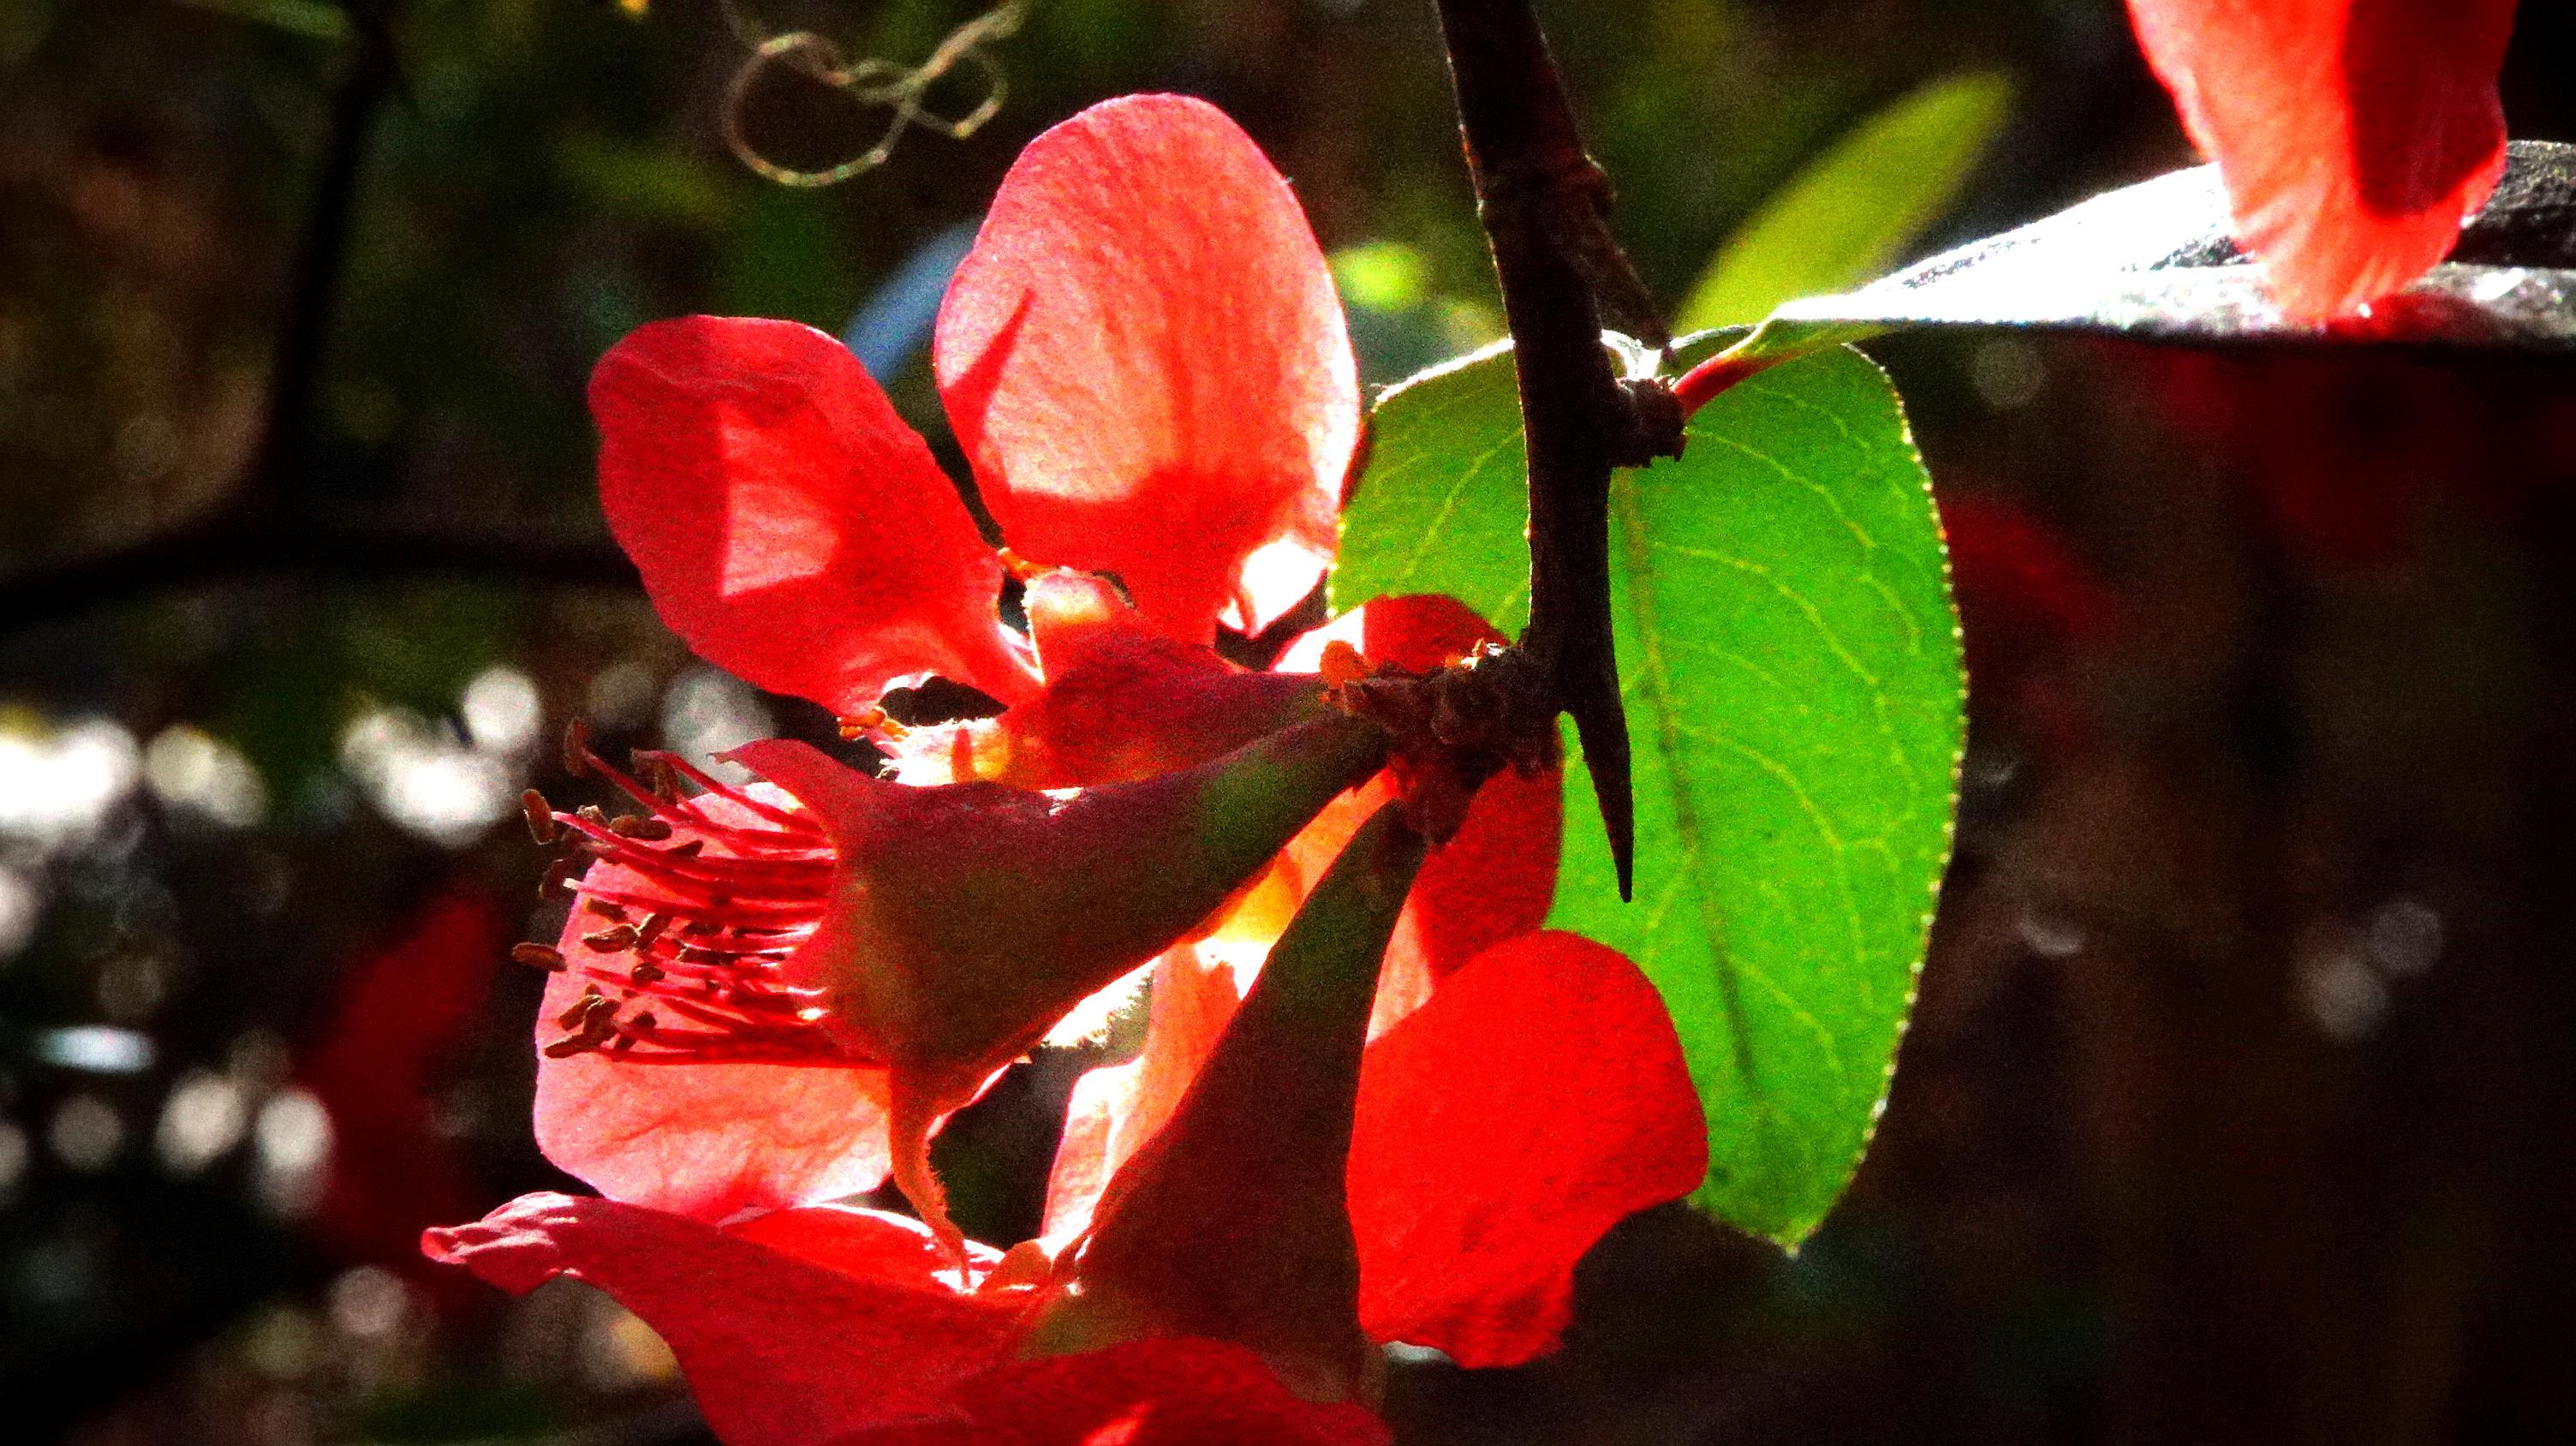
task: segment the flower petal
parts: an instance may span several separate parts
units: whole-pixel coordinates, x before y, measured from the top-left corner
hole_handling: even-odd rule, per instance
[[[985,498],[1011,547],[1039,562],[1117,574],[1154,627],[1186,642],[1207,642],[1217,621],[1257,632],[1312,590],[1334,548],[1338,496],[1359,432],[1356,368],[1327,266],[1290,188],[1252,141],[1219,111],[1196,99],[1154,94],[1099,104],[1035,139],[1011,169],[943,304],[935,341],[936,376]]]
[[[787,321],[691,317],[647,324],[610,350],[592,376],[589,399],[603,433],[600,467],[602,503],[614,535],[640,568],[657,611],[704,657],[761,687],[806,696],[844,713],[864,710],[895,679],[929,670],[1009,699],[1027,691],[1029,675],[996,611],[1002,568],[924,445],[844,346],[819,332]]]
[[[2507,0],[2131,0],[2131,12],[2146,56],[2176,98],[2187,131],[2219,167],[2230,196],[2239,238],[2265,265],[2274,295],[2287,314],[2316,321],[2347,313],[2399,290],[2450,252],[2462,221],[2484,203],[2502,170],[2506,132],[2496,85],[2516,5]]]
[[[757,1063],[641,1064],[598,1050],[558,1058],[541,1052],[564,1031],[556,1021],[590,986],[585,969],[622,976],[638,961],[632,950],[600,951],[583,940],[603,922],[577,902],[558,947],[577,967],[551,976],[535,1027],[540,1051],[535,1108],[535,1137],[550,1161],[614,1199],[715,1223],[747,1210],[778,1209],[865,1191],[882,1183],[889,1170],[887,1135],[888,1075],[882,1068]],[[584,900],[602,890],[629,901],[651,895],[653,884],[630,868],[596,863],[575,886]],[[721,824],[751,821],[744,806],[712,796],[700,805]]]
[[[758,1214],[725,1227],[726,1235],[780,1252],[841,1275],[922,1289],[954,1265],[930,1229],[914,1217],[840,1204],[827,1204]],[[979,1279],[1000,1261],[1000,1253],[971,1240],[966,1245],[970,1268]]]
[[[1099,1199],[1110,1178],[1168,1119],[1241,1001],[1235,969],[1214,951],[1194,942],[1165,953],[1155,964],[1145,1045],[1135,1060],[1086,1072],[1075,1085],[1048,1185],[1043,1237],[1053,1255],[1088,1230]]]
[[[521,1293],[559,1274],[581,1279],[605,1291],[652,1326],[672,1348],[712,1429],[731,1446],[817,1446],[880,1425],[946,1416],[953,1387],[1001,1357],[1010,1337],[1013,1306],[960,1295],[926,1275],[910,1284],[852,1276],[680,1217],[605,1200],[542,1194],[522,1197],[475,1224],[426,1232],[422,1248],[434,1260],[467,1266],[495,1286]]]
[[[1350,1203],[1362,1261],[1361,1318],[1373,1337],[1438,1347],[1469,1368],[1519,1364],[1554,1347],[1570,1314],[1571,1274],[1578,1259],[1610,1226],[1634,1211],[1686,1195],[1707,1170],[1704,1122],[1669,1016],[1654,988],[1622,954],[1576,935],[1549,930],[1490,949],[1444,983],[1425,1005],[1378,1038],[1365,1056],[1349,1177]]]
[[[839,1446],[1216,1446],[1385,1446],[1393,1437],[1383,1422],[1362,1407],[1349,1404],[1314,1405],[1294,1398],[1251,1351],[1224,1342],[1186,1337],[1138,1341],[1083,1354],[999,1365],[968,1382],[956,1393],[963,1419],[939,1425],[893,1428],[853,1438]]]

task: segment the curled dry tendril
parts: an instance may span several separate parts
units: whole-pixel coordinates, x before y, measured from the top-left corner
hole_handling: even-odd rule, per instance
[[[950,31],[918,67],[874,57],[851,62],[836,41],[808,29],[769,34],[743,14],[736,0],[721,0],[728,23],[752,52],[728,84],[721,116],[723,138],[742,164],[769,180],[792,187],[815,188],[844,182],[887,161],[907,130],[917,127],[960,140],[972,135],[997,114],[1007,95],[1006,75],[983,46],[1014,34],[1025,19],[1030,0],[1006,0]],[[842,91],[864,106],[887,108],[891,114],[882,136],[868,151],[826,169],[801,169],[780,165],[762,154],[745,133],[744,118],[751,89],[772,67],[783,65],[813,81]],[[962,66],[981,75],[986,90],[983,100],[962,117],[948,118],[925,107],[926,91]]]

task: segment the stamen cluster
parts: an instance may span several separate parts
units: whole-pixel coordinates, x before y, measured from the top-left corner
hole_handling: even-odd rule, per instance
[[[568,771],[609,780],[646,811],[611,817],[595,806],[560,811],[533,789],[522,799],[532,834],[540,844],[563,844],[566,852],[546,874],[546,893],[579,892],[581,910],[602,926],[579,936],[572,954],[535,942],[518,945],[512,957],[550,972],[570,972],[588,987],[554,1018],[565,1034],[542,1048],[551,1059],[603,1050],[623,1063],[754,1063],[868,1065],[824,1029],[824,992],[782,979],[782,965],[819,922],[832,877],[832,850],[819,825],[807,814],[721,781],[665,750],[638,750],[631,774],[598,758],[578,724],[565,741]]]

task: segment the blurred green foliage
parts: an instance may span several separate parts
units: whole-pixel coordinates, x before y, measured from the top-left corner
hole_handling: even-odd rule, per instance
[[[1852,130],[1802,170],[1725,243],[1674,315],[1676,332],[1757,323],[1783,301],[1848,289],[1881,275],[1955,201],[2006,118],[2012,87],[2001,75],[1971,74],[1935,82],[1907,95]]]

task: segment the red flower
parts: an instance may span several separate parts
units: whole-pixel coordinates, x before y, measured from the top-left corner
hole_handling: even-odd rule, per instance
[[[1037,139],[1013,169],[942,310],[935,371],[984,498],[1012,546],[1059,571],[1025,565],[1026,643],[995,615],[1006,558],[986,547],[923,445],[837,343],[789,323],[698,318],[647,326],[610,353],[594,380],[606,511],[663,616],[708,658],[760,683],[866,716],[886,687],[930,671],[975,684],[1012,705],[996,719],[899,739],[901,783],[864,778],[797,744],[759,743],[735,755],[768,781],[734,789],[649,754],[639,822],[547,813],[599,852],[559,951],[526,951],[562,970],[549,995],[537,1125],[548,1155],[611,1198],[530,1197],[427,1245],[511,1289],[568,1272],[614,1293],[670,1338],[719,1433],[735,1443],[822,1442],[909,1421],[883,1440],[1154,1440],[1378,1440],[1374,1419],[1295,1403],[1257,1357],[1188,1324],[1056,1361],[1011,1364],[1035,1287],[1197,1074],[1250,973],[1390,786],[1382,778],[1315,812],[1377,766],[1375,731],[1323,705],[1313,676],[1246,674],[1208,649],[1218,625],[1260,629],[1310,591],[1331,551],[1334,502],[1358,431],[1357,386],[1327,269],[1284,182],[1233,124],[1199,101],[1142,96],[1098,106]],[[1339,1085],[1356,1122],[1325,1167],[1346,1172],[1361,1324],[1483,1364],[1525,1359],[1556,1341],[1574,1259],[1622,1215],[1691,1190],[1705,1171],[1704,1129],[1667,1015],[1645,979],[1613,950],[1537,929],[1552,895],[1560,808],[1555,773],[1490,780],[1389,926],[1372,1043]],[[921,1139],[1087,991],[1160,951],[1147,1058],[1089,1080],[1058,1165],[1045,1242],[966,1252],[966,1279],[909,1219],[819,1203],[874,1186],[889,1170],[940,1227]],[[1454,601],[1381,599],[1305,642],[1302,662],[1338,639],[1377,663],[1433,668],[1496,638]]]
[[[719,1227],[623,1202],[539,1194],[511,1203],[478,1224],[429,1233],[426,1249],[514,1292],[565,1273],[603,1288],[658,1329],[673,1347],[715,1432],[734,1446],[818,1446],[902,1422],[955,1428],[1028,1416],[1024,1436],[867,1436],[868,1441],[997,1439],[1071,1443],[1125,1411],[1143,1407],[1148,1421],[1237,1412],[1244,1434],[1138,1436],[1139,1440],[1354,1442],[1382,1439],[1365,1413],[1296,1403],[1250,1350],[1195,1336],[1155,1339],[1047,1363],[1011,1364],[1052,1268],[1037,1242],[1003,1254],[972,1245],[969,1282],[961,1283],[924,1226],[903,1216],[830,1204],[765,1213]],[[1555,1344],[1574,1261],[1612,1222],[1694,1188],[1705,1171],[1705,1132],[1669,1020],[1651,986],[1617,953],[1572,935],[1543,932],[1486,951],[1365,1050],[1346,1177],[1358,1253],[1360,1321],[1372,1337],[1439,1346],[1469,1365],[1521,1361]],[[1060,1185],[1048,1204],[1051,1230],[1078,1238],[1088,1230],[1095,1191],[1071,1199]],[[1069,1137],[1058,1176],[1089,1183],[1097,1147]],[[1169,1013],[1208,1005],[1203,994],[1156,999],[1158,1035]],[[1177,1066],[1155,1065],[1143,1077],[1161,1087]],[[1230,982],[1215,1013],[1235,1007]]]
[[[1040,703],[1040,664],[1060,678],[1113,632],[1124,656],[1156,651],[1191,757],[1050,782],[1097,783],[1206,760],[1312,707],[1312,685],[1251,682],[1204,650],[1220,620],[1259,629],[1309,591],[1330,552],[1335,501],[1358,434],[1357,380],[1328,270],[1285,183],[1237,127],[1203,102],[1143,96],[1104,104],[1038,138],[1015,165],[941,312],[936,372],[985,499],[1015,546],[1046,563],[1116,572],[1137,606],[1095,623],[1100,583],[1064,573],[1031,586],[1032,649],[996,613],[1004,569],[927,450],[845,348],[789,322],[698,317],[646,326],[612,350],[593,377],[605,512],[660,612],[702,655],[752,681],[861,715],[893,684],[936,671],[1013,702]],[[614,1196],[712,1219],[871,1189],[889,1168],[882,1071],[827,1067],[810,1028],[800,1044],[765,1035],[763,1049],[643,1071],[590,1051],[549,1057],[541,1075],[537,1130],[551,1159]],[[687,917],[726,940],[672,939],[702,964],[782,964],[829,894],[831,848],[793,799],[717,790],[665,823],[705,852],[655,886],[617,863],[660,857],[631,844],[581,882],[588,906],[672,917],[672,889],[707,896],[711,872],[768,885]],[[630,969],[633,939],[578,912],[564,954]],[[557,1019],[581,1003],[580,983],[568,974],[547,1007]]]
[[[599,860],[584,876],[559,951],[524,945],[520,953],[554,970],[539,1025],[538,1139],[551,1158],[615,1196],[712,1220],[870,1188],[890,1170],[937,1232],[949,1233],[925,1151],[929,1133],[1082,1000],[1184,938],[1334,798],[1378,769],[1385,749],[1373,726],[1337,713],[1270,734],[1203,765],[1054,796],[981,781],[917,787],[865,775],[790,739],[752,742],[731,754],[769,782],[740,790],[695,773],[702,794],[615,776],[649,813],[617,823],[559,812],[541,822],[574,831]]]
[[[422,1228],[469,1212],[489,1199],[434,1118],[434,1077],[481,1016],[497,970],[495,954],[508,934],[500,911],[488,894],[458,886],[436,894],[388,943],[374,945],[342,977],[326,1022],[301,1052],[295,1076],[324,1106],[334,1131],[331,1154],[312,1222],[315,1232],[335,1249],[355,1258],[426,1273],[416,1254]],[[453,1275],[438,1273],[441,1288],[458,1283]]]
[[[2514,0],[2129,0],[2146,57],[2174,96],[2191,138],[2217,163],[2231,201],[2238,238],[2266,267],[2274,297],[2290,316],[2317,321],[2351,313],[2404,287],[2450,252],[2462,222],[2484,204],[2503,166],[2505,131],[2497,84],[2515,9]]]

